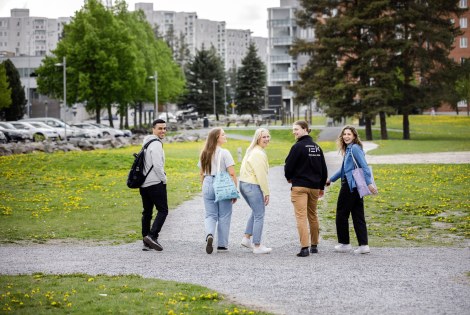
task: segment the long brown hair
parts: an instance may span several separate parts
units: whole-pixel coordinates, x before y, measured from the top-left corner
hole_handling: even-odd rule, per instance
[[[218,127],[210,130],[206,140],[205,145],[200,155],[201,167],[202,171],[206,174],[210,174],[211,173],[211,169],[212,159],[217,147],[217,142],[222,130],[223,129]]]
[[[337,146],[340,152],[344,155],[346,151],[347,144],[344,142],[343,137],[345,130],[350,130],[355,137],[352,143],[357,144],[363,149],[363,145],[358,134],[357,130],[352,126],[346,125],[348,126],[343,127],[343,128],[336,141]]]

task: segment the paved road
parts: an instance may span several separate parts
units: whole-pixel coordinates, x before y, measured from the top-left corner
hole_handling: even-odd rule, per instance
[[[283,179],[283,167],[275,167],[270,170],[271,202],[267,209],[263,242],[274,249],[270,255],[254,255],[239,245],[250,210],[243,200],[239,200],[234,207],[230,237],[230,253],[207,255],[204,250],[203,203],[200,195],[171,211],[161,235],[161,242],[165,249],[161,252],[141,252],[140,242],[116,246],[80,245],[74,243],[24,246],[0,245],[0,274],[12,274],[42,272],[50,273],[125,274],[139,274],[145,277],[171,280],[200,284],[222,293],[239,303],[279,314],[470,314],[470,281],[467,274],[470,270],[470,251],[468,247],[458,248],[372,248],[371,255],[338,254],[333,251],[334,241],[321,240],[318,254],[303,258],[296,257],[299,248],[295,221],[289,195],[289,187]],[[327,165],[333,170],[342,160],[336,153],[327,153]],[[140,220],[136,211],[136,217],[129,220]]]

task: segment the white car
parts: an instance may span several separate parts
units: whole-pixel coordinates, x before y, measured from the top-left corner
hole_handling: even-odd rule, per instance
[[[30,135],[30,139],[34,141],[41,141],[46,139],[57,140],[59,137],[58,133],[54,130],[46,128],[39,128],[32,125],[28,122],[24,121],[14,121],[10,122],[15,128],[28,131]]]
[[[11,123],[5,122],[0,122],[0,131],[2,131],[5,135],[7,137],[8,141],[24,141],[30,139],[30,135],[28,131],[15,128]]]
[[[65,139],[65,134],[67,134],[67,138],[74,137],[92,137],[81,129],[71,126],[56,118],[48,117],[32,118],[22,119],[21,121],[29,122],[32,121],[37,121],[42,122],[54,128],[58,133],[61,139]]]
[[[106,125],[95,123],[89,123],[101,129],[103,136],[109,136],[118,137],[125,136],[124,132],[118,129],[116,129]]]
[[[82,129],[90,135],[91,137],[96,138],[102,138],[103,136],[103,131],[98,127],[94,125],[87,123],[76,123],[71,125],[73,126],[71,127],[76,127]]]
[[[177,118],[173,113],[169,112],[162,112],[161,114],[160,112],[158,118],[161,119],[165,120],[168,124],[168,122],[172,122],[176,123],[177,122]]]

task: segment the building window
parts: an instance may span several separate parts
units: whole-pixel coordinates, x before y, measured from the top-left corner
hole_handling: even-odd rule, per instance
[[[460,48],[467,48],[468,46],[468,39],[465,37],[461,37],[460,40]]]
[[[467,18],[460,18],[460,28],[467,28]]]
[[[460,8],[467,8],[468,4],[467,5],[467,0],[460,0],[459,5]]]

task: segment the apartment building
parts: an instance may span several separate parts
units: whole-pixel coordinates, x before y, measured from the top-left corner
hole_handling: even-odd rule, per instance
[[[313,32],[309,32],[298,27],[296,22],[295,11],[300,7],[299,0],[280,0],[280,7],[268,8],[268,64],[267,68],[268,86],[281,88],[282,100],[276,101],[277,97],[269,97],[270,102],[269,107],[275,108],[281,106],[286,113],[289,114],[294,112],[293,92],[288,89],[294,82],[298,80],[298,70],[304,66],[307,60],[303,57],[293,57],[288,53],[296,38],[307,38],[311,36],[313,41]]]
[[[459,0],[459,8],[467,9],[461,17],[453,19],[453,23],[459,27],[462,32],[462,34],[455,39],[454,44],[454,49],[451,51],[450,56],[455,61],[459,63],[468,62],[470,61],[470,45],[469,47],[470,32],[468,24],[470,20],[470,10],[468,10],[468,0]],[[460,101],[457,105],[459,111],[464,111],[469,112],[470,105],[465,101]],[[444,105],[437,109],[437,112],[452,112],[455,110],[446,105]]]
[[[191,56],[195,55],[197,50],[203,49],[208,49],[213,46],[223,61],[226,70],[232,67],[234,63],[237,67],[241,66],[241,61],[246,54],[250,41],[254,42],[258,49],[259,55],[263,61],[267,61],[267,38],[257,37],[252,37],[249,29],[245,30],[227,29],[225,21],[215,21],[199,18],[196,12],[159,11],[154,9],[153,3],[135,3],[135,10],[142,10],[144,13],[148,22],[154,27],[158,25],[159,33],[164,36],[170,33],[177,39],[170,44],[175,52],[180,48],[181,43],[179,39],[182,34],[185,44],[189,51]]]
[[[22,84],[25,88],[25,92],[28,103],[27,107],[30,114],[34,114],[42,106],[41,102],[45,102],[45,97],[40,96],[36,92],[37,87],[36,78],[30,76],[40,65],[44,56],[56,47],[62,33],[64,24],[69,23],[70,17],[63,17],[52,19],[41,17],[33,17],[29,15],[29,9],[11,9],[11,17],[0,17],[0,62],[7,58],[10,59],[18,70]],[[60,106],[56,100],[49,103],[50,114],[59,116]]]

